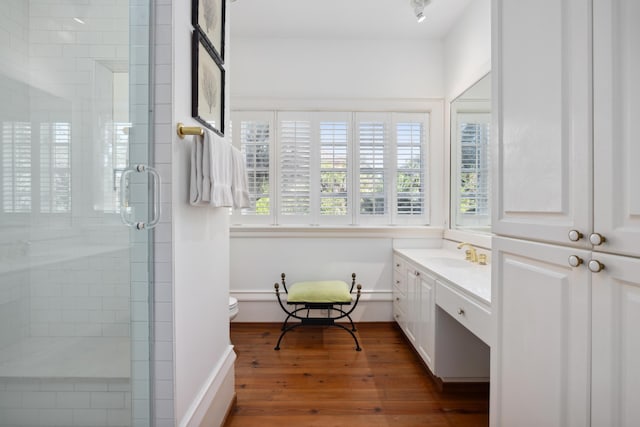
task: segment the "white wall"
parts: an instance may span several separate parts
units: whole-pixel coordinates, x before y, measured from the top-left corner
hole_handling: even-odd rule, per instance
[[[462,17],[450,30],[444,40],[444,48],[445,98],[449,101],[459,95],[466,89],[490,71],[491,51],[491,0],[475,0],[470,2]]]
[[[444,40],[354,40],[310,39],[233,39],[234,59],[231,84],[232,104],[247,109],[254,103],[259,108],[268,108],[271,103],[286,109],[287,103],[301,104],[300,99],[316,100],[320,109],[327,105],[327,98],[345,108],[352,102],[359,105],[368,100],[376,100],[376,105],[399,100],[450,99],[484,75],[490,68],[490,0],[474,0]],[[318,239],[313,232],[307,237],[283,238],[281,234],[254,236],[233,232],[231,242],[231,291],[240,301],[240,313],[234,321],[282,321],[282,314],[275,302],[272,285],[283,271],[293,280],[342,277],[352,270],[358,273],[365,290],[362,312],[355,311],[359,320],[391,320],[390,296],[391,292],[391,253],[393,245],[439,246],[439,240],[433,233],[430,239],[409,239],[401,243],[394,243],[394,236],[377,238],[359,237],[349,234],[349,238]],[[445,195],[433,201],[432,209],[437,210],[438,227],[449,206]],[[448,178],[441,173],[435,178],[442,191],[447,188]],[[448,131],[437,141],[446,152]],[[449,158],[439,150],[440,161],[445,165]]]
[[[416,105],[444,97],[444,72],[442,42],[411,40],[256,39],[234,38],[232,42],[234,61],[231,69],[231,105],[252,108],[295,108],[301,104],[320,109],[339,108],[357,112],[363,104],[369,108],[393,109],[397,105]],[[363,287],[363,300],[354,314],[355,321],[392,321],[391,293],[393,232],[384,237],[360,237],[350,232],[349,237],[321,238],[317,233],[303,234],[293,238],[283,238],[282,234],[256,237],[231,237],[231,294],[239,299],[239,314],[234,321],[283,321],[283,313],[275,300],[273,285],[283,271],[291,281],[318,279],[338,279],[349,281],[352,272],[356,272]],[[437,228],[442,222],[440,215],[442,200],[440,189],[433,189],[432,222]],[[440,178],[442,172],[439,160],[432,168]],[[433,144],[440,144],[442,134],[439,126],[435,134],[439,136]],[[433,151],[438,159],[442,157],[441,148]],[[437,238],[428,242],[421,245],[440,244]]]
[[[205,419],[219,425],[234,394],[233,365],[235,354],[230,346],[228,308],[229,284],[229,222],[227,209],[189,206],[188,199],[189,153],[193,138],[179,139],[171,125],[170,130],[173,141],[171,167],[173,286],[175,381],[175,419],[178,426],[197,426]],[[173,5],[173,112],[172,126],[179,121],[189,125],[199,125],[191,117],[191,9],[185,2],[174,0]]]
[[[440,98],[444,97],[442,47],[441,41],[391,40],[272,39],[237,39],[233,39],[234,63],[230,70],[233,77],[231,84],[232,104],[235,97],[284,98]]]
[[[392,240],[387,238],[358,239],[330,238],[280,238],[272,239],[234,238],[231,245],[233,257],[231,273],[232,279],[232,292],[241,303],[240,312],[234,321],[266,321],[277,322],[283,320],[284,314],[278,304],[274,292],[274,282],[280,283],[281,272],[286,274],[286,283],[291,284],[298,281],[319,280],[342,280],[351,284],[351,273],[356,273],[357,282],[363,285],[362,299],[353,315],[354,320],[385,321],[392,321],[390,287],[393,269],[389,261],[392,256]],[[282,298],[287,299],[281,286]]]
[[[445,166],[444,187],[450,189],[450,102],[489,72],[491,67],[491,0],[473,0],[469,5],[459,20],[450,30],[444,39],[445,106],[445,132],[444,147],[445,157],[444,162]],[[445,229],[445,238],[458,241],[467,241],[484,248],[490,248],[490,236],[448,229],[448,220]],[[449,202],[443,207],[445,219],[449,217]]]
[[[357,274],[356,281],[362,285],[362,299],[352,314],[354,321],[392,321],[392,256],[394,247],[425,247],[438,248],[441,244],[440,231],[434,230],[410,236],[407,232],[407,238],[393,238],[393,232],[376,235],[366,232],[359,237],[356,232],[336,232],[336,237],[327,237],[331,232],[292,233],[286,237],[237,236],[231,239],[231,294],[238,299],[240,311],[234,322],[279,322],[284,320],[284,314],[278,304],[274,291],[274,282],[280,283],[281,273],[285,273],[288,285],[298,281],[317,280],[342,280],[350,284],[352,272]],[[244,233],[236,231],[239,235]]]

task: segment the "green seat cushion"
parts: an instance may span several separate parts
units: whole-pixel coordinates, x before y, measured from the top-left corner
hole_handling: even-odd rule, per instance
[[[310,281],[308,282],[297,282],[290,286],[287,301],[291,303],[351,303],[351,296],[347,283],[340,281]]]

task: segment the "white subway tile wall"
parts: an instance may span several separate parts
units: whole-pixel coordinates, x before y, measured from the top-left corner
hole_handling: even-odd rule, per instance
[[[172,221],[171,211],[172,197],[171,189],[172,179],[172,153],[175,130],[172,114],[172,74],[173,66],[172,62],[173,40],[172,16],[173,0],[156,0],[155,5],[155,74],[154,143],[153,147],[155,168],[159,171],[162,182],[161,194],[162,206],[162,215],[161,220],[154,233],[154,333],[155,337],[154,348],[153,382],[154,396],[154,427],[174,427],[176,423],[174,411],[173,314]]]
[[[45,379],[5,378],[0,383],[0,414],[3,425],[33,425],[74,427],[78,426],[117,427],[126,427],[131,425],[131,416],[132,412],[129,379],[94,380],[70,379]]]
[[[156,407],[157,426],[173,426],[173,355],[171,271],[171,193],[171,140],[169,132],[157,132],[158,128],[171,129],[171,54],[171,1],[157,0],[156,27],[163,44],[155,48],[162,83],[154,91],[159,104],[152,109],[169,113],[156,115],[157,159],[163,181],[163,219],[155,249],[159,256],[154,273],[155,280],[154,301],[149,301],[148,246],[143,234],[116,227],[95,198],[95,191],[83,177],[86,172],[100,169],[101,154],[95,141],[96,107],[90,96],[97,89],[95,76],[101,67],[117,73],[129,71],[129,89],[133,99],[142,100],[130,109],[132,126],[129,151],[130,161],[148,163],[148,70],[149,17],[148,0],[11,0],[10,13],[0,14],[1,27],[0,56],[13,58],[11,64],[3,65],[0,86],[5,101],[0,108],[3,117],[18,122],[24,117],[46,119],[48,114],[61,116],[73,124],[71,138],[74,144],[83,145],[73,159],[73,169],[83,171],[72,175],[74,208],[82,206],[83,224],[82,242],[60,238],[55,231],[62,228],[54,220],[43,218],[40,224],[45,233],[31,248],[31,263],[23,268],[17,262],[14,271],[0,271],[0,365],[7,360],[14,345],[30,345],[26,338],[55,347],[87,346],[91,338],[101,338],[121,346],[122,363],[116,363],[115,373],[91,372],[101,368],[100,364],[73,361],[69,367],[61,355],[59,364],[49,364],[53,374],[43,371],[35,378],[0,375],[0,425],[95,426],[149,426],[150,385],[161,390]],[[153,326],[156,332],[157,361],[151,374],[148,351],[150,303],[158,304],[159,317]],[[53,99],[39,111],[30,88],[38,88]],[[81,370],[83,376],[104,377],[90,380],[59,376],[65,369]],[[27,217],[26,232],[15,231],[14,241],[31,240]],[[29,86],[20,83],[26,70],[30,70]],[[105,248],[105,242],[128,242],[123,245],[118,244]],[[89,25],[72,20],[80,15]],[[16,364],[6,368],[19,374]],[[40,264],[36,255],[39,249],[43,254]],[[72,101],[57,105],[59,99]],[[0,246],[0,257],[5,255]]]

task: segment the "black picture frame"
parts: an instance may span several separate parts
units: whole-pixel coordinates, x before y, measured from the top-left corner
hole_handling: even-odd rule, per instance
[[[213,53],[219,60],[221,64],[224,64],[225,26],[225,20],[226,0],[192,0],[192,24],[204,37],[207,44],[213,49]]]
[[[196,29],[193,33],[192,54],[192,117],[219,135],[224,137],[224,128],[225,70],[217,57],[213,53],[211,48],[204,40],[205,36]]]

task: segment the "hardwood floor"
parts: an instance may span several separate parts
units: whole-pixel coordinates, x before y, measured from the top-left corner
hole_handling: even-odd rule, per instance
[[[304,327],[293,330],[284,337],[279,352],[273,349],[280,333],[280,324],[231,323],[231,339],[238,357],[236,363],[236,382],[237,404],[227,420],[225,427],[316,426],[365,426],[369,427],[388,426],[478,427],[488,425],[488,412],[489,400],[487,391],[444,393],[439,392],[436,385],[406,341],[395,323],[360,323],[356,333],[363,351],[355,351],[354,341],[346,331],[325,327]]]

